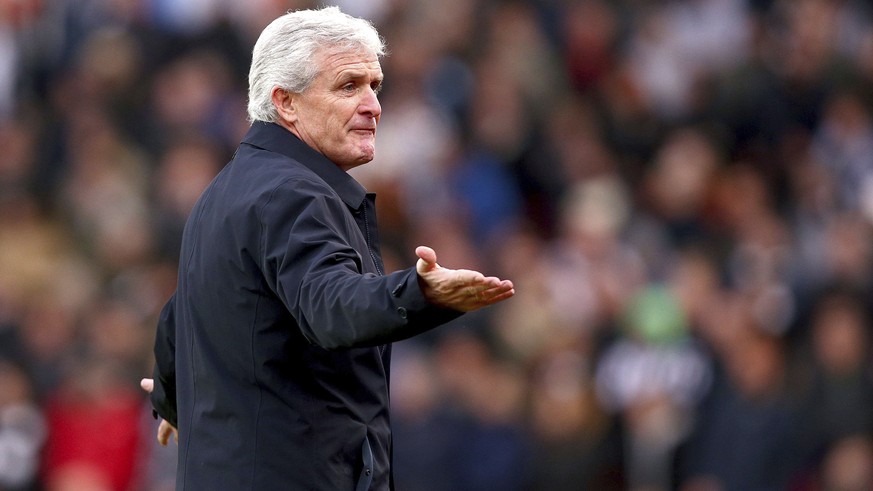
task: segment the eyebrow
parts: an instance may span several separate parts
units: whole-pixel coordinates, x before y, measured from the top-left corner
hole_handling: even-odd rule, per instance
[[[335,79],[336,82],[360,79],[369,77],[369,72],[365,70],[355,69],[351,69],[340,72]],[[373,77],[373,80],[381,83],[384,77],[380,71],[378,76]]]

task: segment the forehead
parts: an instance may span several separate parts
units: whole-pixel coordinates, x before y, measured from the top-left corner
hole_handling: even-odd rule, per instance
[[[368,50],[363,48],[359,49],[351,49],[327,48],[318,52],[315,59],[319,66],[321,74],[333,78],[339,76],[348,71],[363,72],[367,75],[378,78],[382,76],[381,66],[378,58],[375,54]]]

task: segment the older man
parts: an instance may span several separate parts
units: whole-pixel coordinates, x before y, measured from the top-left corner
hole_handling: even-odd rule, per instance
[[[158,437],[163,444],[178,427],[179,459],[177,490],[356,490],[392,488],[388,385],[391,343],[421,333],[467,312],[513,296],[512,283],[472,271],[441,268],[433,250],[419,246],[416,266],[386,275],[380,256],[373,196],[345,172],[374,158],[376,129],[382,112],[377,96],[383,77],[379,59],[384,54],[384,43],[370,24],[330,8],[289,12],[266,27],[255,45],[249,79],[249,115],[252,125],[233,158],[201,196],[186,225],[182,246],[177,290],[162,312],[155,347],[155,380],[144,379],[157,413],[163,418]]]

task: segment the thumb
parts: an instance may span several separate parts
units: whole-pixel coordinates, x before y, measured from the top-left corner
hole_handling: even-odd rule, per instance
[[[424,274],[438,267],[436,254],[434,250],[426,246],[420,246],[415,249],[415,253],[419,258],[416,265],[416,269],[419,274]]]
[[[140,384],[141,388],[147,392],[151,393],[153,391],[154,387],[154,380],[149,378],[143,378],[140,382]]]

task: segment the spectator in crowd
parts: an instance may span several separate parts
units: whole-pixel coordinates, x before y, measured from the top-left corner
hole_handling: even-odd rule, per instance
[[[40,464],[40,452],[46,436],[46,425],[43,412],[36,403],[36,395],[30,380],[23,369],[12,362],[2,361],[0,365],[0,488],[11,491],[21,491],[30,489],[35,483]]]
[[[798,441],[800,424],[797,414],[786,388],[786,358],[784,341],[753,329],[748,319],[739,328],[725,355],[724,378],[717,378],[710,397],[702,405],[684,450],[686,456],[680,484],[691,490],[702,483],[710,483],[716,489],[783,490],[789,487],[803,461],[802,442]]]
[[[811,346],[813,363],[806,368],[812,371],[803,406],[808,429],[805,433],[811,438],[810,449],[814,454],[824,452],[838,441],[856,435],[870,435],[873,430],[873,375],[870,370],[871,366],[868,313],[857,296],[843,292],[835,292],[823,296],[813,311],[809,335]]]

